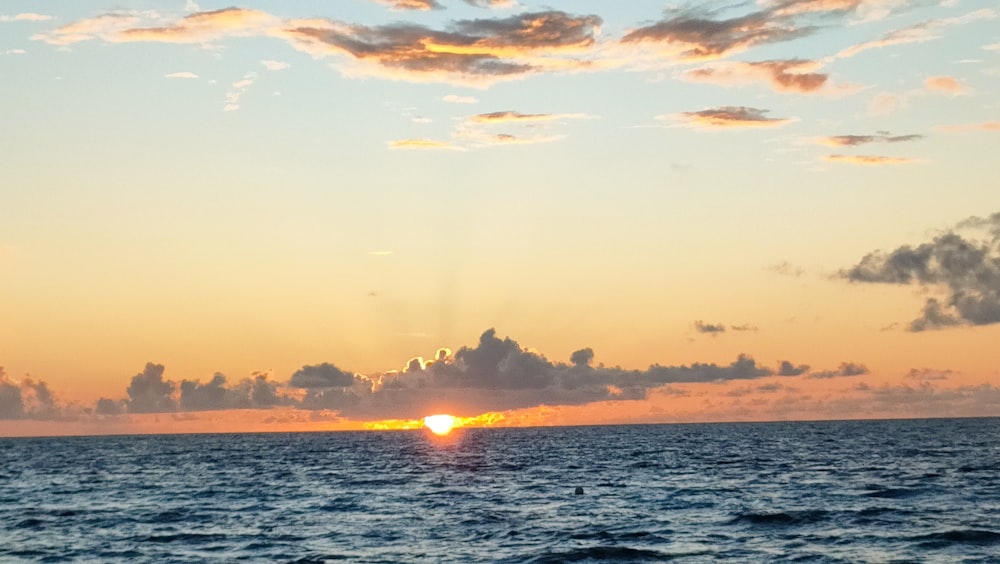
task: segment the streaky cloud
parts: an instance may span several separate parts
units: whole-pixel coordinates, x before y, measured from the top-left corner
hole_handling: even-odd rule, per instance
[[[909,158],[872,155],[856,155],[832,154],[824,156],[824,160],[828,162],[870,166],[885,165],[895,165],[912,163],[915,160]]]
[[[776,127],[788,124],[793,120],[786,118],[771,118],[766,116],[768,110],[742,106],[725,106],[715,108],[664,116],[658,116],[657,120],[672,119],[690,127],[709,129],[749,128]]]

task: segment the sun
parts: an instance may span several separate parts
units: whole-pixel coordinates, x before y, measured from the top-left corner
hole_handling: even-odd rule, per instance
[[[445,414],[438,414],[424,417],[424,425],[436,435],[445,435],[451,432],[457,422],[456,418],[454,416]]]

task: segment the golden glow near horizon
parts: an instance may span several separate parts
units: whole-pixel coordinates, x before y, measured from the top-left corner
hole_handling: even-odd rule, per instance
[[[434,415],[426,416],[423,421],[425,426],[435,434],[441,436],[449,434],[459,421],[454,416],[446,414],[438,414]]]

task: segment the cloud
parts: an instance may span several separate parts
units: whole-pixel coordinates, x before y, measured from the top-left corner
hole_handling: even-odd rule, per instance
[[[652,44],[664,47],[667,55],[685,60],[701,60],[714,59],[745,50],[756,45],[785,41],[809,35],[813,31],[812,27],[795,25],[791,20],[779,16],[773,11],[765,10],[727,19],[713,20],[696,11],[671,11],[669,17],[653,24],[630,31],[622,39],[622,44]]]
[[[8,377],[2,367],[0,367],[0,420],[17,420],[21,419],[44,420],[60,420],[72,418],[72,414],[57,403],[54,395],[45,382],[27,377],[20,382],[16,382]]]
[[[248,88],[253,85],[257,78],[257,73],[253,72],[248,72],[241,79],[232,83],[229,90],[226,95],[223,111],[228,112],[235,111],[240,109],[240,100]]]
[[[909,330],[914,332],[952,327],[985,325],[1000,323],[1000,211],[985,218],[970,217],[957,227],[987,230],[990,237],[984,240],[968,239],[951,230],[917,246],[904,245],[890,252],[875,251],[866,255],[854,266],[840,271],[838,276],[853,283],[870,283],[904,285],[915,285],[926,291],[933,291],[943,296],[944,302],[935,297],[927,297],[921,314],[909,324]]]
[[[198,75],[192,72],[183,71],[177,72],[166,74],[164,78],[183,79],[197,79]]]
[[[850,362],[845,362],[840,364],[838,370],[829,370],[810,373],[807,378],[814,379],[828,379],[842,377],[849,377],[869,374],[868,368],[862,364]]]
[[[929,20],[904,28],[892,31],[875,40],[859,43],[845,48],[829,59],[848,58],[867,50],[905,44],[926,42],[936,39],[941,36],[936,31],[947,27],[995,18],[997,14],[993,9],[981,9],[958,17]]]
[[[455,150],[463,150],[462,148],[447,142],[424,139],[403,139],[399,140],[390,141],[388,145],[390,149],[407,149],[432,150],[436,149]]]
[[[308,365],[304,366],[293,374],[289,382],[290,386],[296,388],[319,388],[348,387],[354,385],[355,375],[344,372],[335,366],[329,363],[323,363],[319,365]]]
[[[791,59],[754,62],[722,62],[703,67],[688,70],[679,75],[682,80],[727,86],[763,82],[770,85],[774,91],[803,94],[819,93],[828,83],[828,74],[813,72],[819,68],[820,64],[814,61]]]
[[[565,120],[590,118],[591,116],[581,113],[525,113],[514,111],[498,111],[469,116],[458,125],[452,134],[456,139],[473,148],[489,147],[503,145],[524,145],[554,142],[563,139],[564,135],[552,132],[552,125]],[[496,128],[503,128],[507,130],[498,132]]]
[[[887,132],[877,132],[876,134],[868,135],[843,135],[824,137],[817,139],[818,144],[834,147],[851,147],[874,143],[894,143],[914,141],[922,139],[923,135],[915,134],[901,135],[893,136]]]
[[[929,90],[954,95],[960,95],[966,93],[966,87],[956,78],[949,76],[933,76],[926,78],[924,84]]]
[[[700,320],[697,320],[692,324],[697,332],[708,334],[718,334],[726,331],[725,325],[720,323],[712,324],[714,323],[706,323]]]
[[[832,154],[822,157],[826,161],[836,163],[843,163],[869,166],[870,165],[887,165],[906,164],[914,162],[911,158],[895,157],[871,155],[854,155]]]
[[[20,13],[12,16],[10,15],[0,15],[0,22],[4,23],[25,21],[30,22],[36,22],[47,21],[53,19],[53,16],[28,12],[26,13]]]
[[[693,112],[685,112],[678,114],[658,116],[658,120],[671,119],[691,127],[707,129],[775,127],[785,125],[793,120],[785,118],[770,118],[765,115],[768,110],[742,106],[724,106]]]
[[[574,16],[558,10],[522,14],[500,19],[459,20],[441,31],[414,24],[398,24],[371,27],[345,24],[328,20],[314,20],[286,23],[280,34],[296,48],[317,56],[330,55],[347,57],[355,63],[340,69],[349,76],[371,75],[398,80],[451,83],[484,87],[500,80],[508,80],[546,71],[580,70],[589,68],[590,61],[575,56],[586,52],[594,45],[602,20],[596,16]]]
[[[940,370],[924,368],[920,369],[913,368],[904,376],[906,379],[923,381],[944,380],[949,378],[955,373],[951,370]]]
[[[206,43],[226,37],[250,37],[269,33],[280,24],[280,19],[259,10],[231,7],[212,11],[198,12],[188,15],[173,23],[157,27],[133,27],[119,31],[105,40],[116,42],[146,41],[176,43]]]
[[[461,96],[451,94],[453,95],[447,95],[442,98],[442,101],[449,103],[458,104],[474,104],[478,102],[477,98],[470,96]]]
[[[784,276],[795,277],[799,277],[805,274],[805,270],[786,261],[783,261],[778,263],[766,266],[764,269]]]
[[[352,374],[331,363],[304,366],[290,377],[285,389],[260,373],[231,386],[221,373],[204,382],[183,380],[179,386],[163,379],[163,366],[148,363],[143,372],[134,376],[128,390],[129,400],[119,401],[101,398],[93,411],[102,417],[122,414],[256,408],[286,406],[361,420],[418,418],[433,412],[447,412],[462,416],[538,406],[580,405],[598,401],[625,401],[645,399],[650,391],[674,384],[720,382],[757,379],[772,376],[798,376],[808,368],[784,360],[778,370],[758,365],[750,356],[742,355],[729,364],[654,365],[643,371],[594,366],[594,351],[588,347],[573,351],[568,363],[554,362],[508,338],[499,338],[493,328],[483,333],[475,347],[463,347],[453,354],[445,348],[438,351],[433,360],[411,359],[403,370],[371,375]],[[0,384],[0,403],[12,393]]]
[[[780,376],[798,376],[807,373],[811,366],[803,364],[796,365],[789,361],[784,360],[780,362],[778,370],[776,374]]]
[[[981,131],[996,132],[1000,132],[1000,121],[988,121],[988,122],[964,124],[946,125],[942,125],[935,127],[935,130],[943,132],[954,133],[959,133]]]
[[[27,51],[23,49],[10,49],[3,52],[4,55],[22,55],[27,54]]]
[[[203,384],[199,381],[182,380],[180,387],[179,408],[184,411],[203,411],[229,409],[257,409],[288,405],[292,405],[295,400],[278,392],[278,383],[269,381],[267,374],[257,373],[251,378],[245,378],[235,385],[227,388],[227,379],[222,373],[216,373],[211,380]]]
[[[261,60],[260,62],[267,70],[272,71],[278,71],[287,69],[291,66],[289,63],[281,61],[271,60]]]
[[[484,87],[497,81],[519,78],[535,73],[590,69],[594,62],[587,58],[596,42],[602,21],[597,15],[577,16],[554,10],[521,14],[499,19],[458,20],[441,29],[406,23],[372,26],[358,25],[322,18],[284,20],[259,10],[232,7],[219,10],[191,13],[173,21],[151,13],[116,12],[78,21],[32,37],[58,46],[96,39],[114,43],[147,41],[189,44],[208,44],[228,37],[271,37],[283,40],[298,50],[317,56],[334,56],[345,60],[338,68],[347,76],[379,76],[383,78],[421,82],[443,82]]]
[[[491,8],[498,8],[511,7],[517,4],[514,0],[464,0],[465,3],[473,6]]]
[[[905,107],[908,102],[908,95],[884,92],[875,95],[870,101],[868,107],[868,115],[877,116],[887,115]]]
[[[22,394],[21,387],[16,383],[10,380],[5,373],[2,367],[0,367],[0,420],[7,419],[22,419],[25,415],[25,411],[22,399]]]
[[[108,416],[115,416],[123,414],[127,411],[128,406],[126,400],[114,400],[102,397],[95,403],[95,413],[99,415]]]
[[[377,0],[379,3],[390,6],[391,9],[396,10],[424,10],[441,9],[444,7],[434,0]]]
[[[127,408],[130,413],[153,413],[170,412],[176,410],[176,402],[173,397],[175,385],[173,381],[163,381],[164,366],[159,364],[147,363],[143,371],[133,376],[126,391],[128,395]]]
[[[479,114],[471,117],[470,121],[474,123],[490,124],[509,123],[517,123],[544,122],[565,119],[582,119],[588,117],[586,114],[577,113],[573,114],[528,114],[512,111],[499,111],[489,113]]]
[[[60,27],[54,30],[32,36],[32,40],[40,40],[52,45],[65,46],[89,40],[100,39],[111,42],[115,40],[122,31],[140,23],[140,18],[135,13],[113,12],[90,18],[83,19]]]

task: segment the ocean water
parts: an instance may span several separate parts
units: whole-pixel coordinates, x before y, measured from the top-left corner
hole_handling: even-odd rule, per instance
[[[0,439],[0,562],[608,562],[1000,562],[1000,419],[631,426],[463,430],[439,440],[425,431]]]

